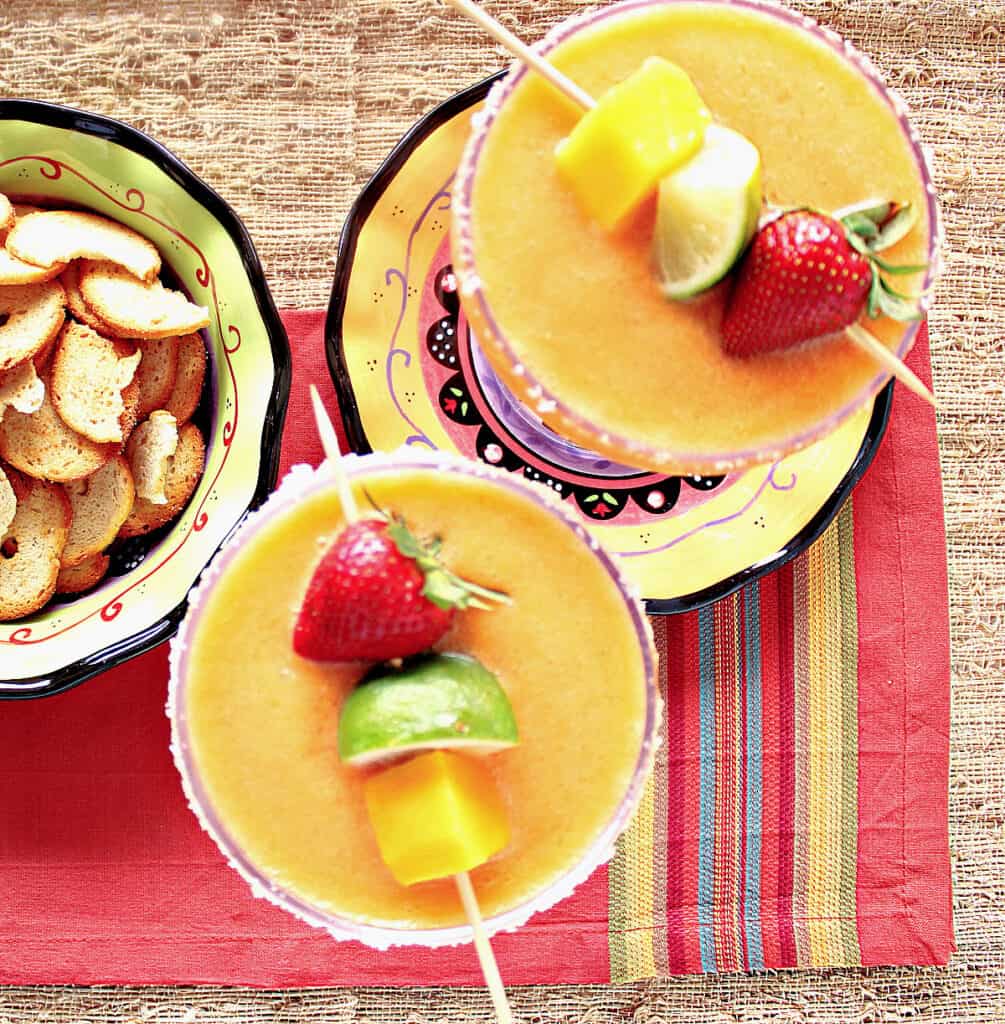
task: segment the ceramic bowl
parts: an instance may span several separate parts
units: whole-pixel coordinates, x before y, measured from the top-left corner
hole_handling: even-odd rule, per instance
[[[0,698],[28,698],[61,692],[170,638],[185,612],[188,592],[219,547],[249,511],[263,502],[275,483],[291,373],[289,346],[252,242],[237,216],[212,189],[160,144],[131,127],[103,117],[44,103],[0,100],[0,191],[51,205],[67,204],[90,209],[134,228],[158,245],[167,271],[199,304],[209,307],[211,326],[203,332],[209,353],[206,391],[196,420],[207,439],[206,469],[186,510],[166,529],[115,555],[109,575],[96,589],[73,600],[57,600],[31,617],[0,625]]]

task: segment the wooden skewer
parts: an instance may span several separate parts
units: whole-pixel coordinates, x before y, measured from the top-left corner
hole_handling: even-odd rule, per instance
[[[342,457],[334,427],[324,407],[316,386],[311,384],[310,391],[315,421],[324,452],[335,480],[338,495],[346,522],[350,524],[356,522],[359,517],[358,507],[342,462]]]
[[[478,955],[482,970],[499,1024],[512,1024],[512,1014],[495,958],[484,925],[474,890],[468,873],[464,872],[455,876],[455,882],[473,934],[475,948]]]
[[[487,934],[474,890],[468,872],[463,872],[454,877],[461,901],[473,933],[474,944],[499,1024],[512,1024],[512,1015],[496,961]],[[359,511],[344,468],[335,430],[315,386],[311,384],[310,391],[317,430],[334,479],[346,522],[351,523],[359,519]]]
[[[500,44],[526,65],[536,71],[556,88],[584,110],[592,110],[596,105],[595,99],[526,44],[472,0],[445,0],[452,6],[475,22]]]
[[[893,353],[868,331],[858,323],[853,323],[845,329],[846,336],[872,357],[910,390],[937,409],[938,405],[936,398],[920,379]]]
[[[473,0],[444,0],[449,4],[478,24],[493,38],[525,64],[536,71],[583,109],[588,111],[596,106],[596,101],[580,87],[498,22]],[[847,336],[908,388],[938,409],[936,398],[907,366],[860,325],[856,324],[846,329]]]

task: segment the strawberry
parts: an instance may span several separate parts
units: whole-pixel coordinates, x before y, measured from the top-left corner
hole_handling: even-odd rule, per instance
[[[877,255],[903,237],[912,229],[915,219],[909,204],[899,207],[889,202],[862,206],[838,219],[811,210],[801,209],[787,211],[760,229],[739,268],[735,286],[727,305],[722,326],[723,347],[728,354],[741,357],[765,353],[841,331],[859,318],[866,307],[872,318],[882,313],[900,320],[918,319],[921,315],[917,300],[894,292],[882,274],[918,273],[924,266],[891,266]]]
[[[505,601],[505,596],[460,579],[443,566],[439,559],[440,542],[425,544],[414,536],[401,518],[386,516],[361,520],[347,526],[324,554],[309,583],[294,630],[293,647],[298,654],[311,660],[333,662],[364,660],[383,661],[419,653],[435,645],[449,629],[456,608],[488,607],[480,598]]]

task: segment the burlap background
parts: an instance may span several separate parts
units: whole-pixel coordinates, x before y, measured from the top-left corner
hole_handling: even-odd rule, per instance
[[[946,216],[948,265],[931,326],[946,502],[952,615],[954,708],[950,823],[955,866],[958,954],[948,970],[883,969],[680,980],[620,987],[524,989],[513,993],[515,1009],[524,1021],[668,1021],[959,1022],[1005,1020],[1005,412],[1005,0],[797,0],[795,6],[831,26],[871,56],[908,101],[934,158]],[[330,0],[326,2],[121,0],[111,3],[7,0],[0,10],[0,95],[54,100],[126,119],[168,145],[231,201],[254,236],[280,306],[320,306],[327,302],[339,228],[357,190],[409,123],[451,92],[500,66],[501,55],[475,30],[432,0]],[[486,1000],[478,991],[364,989],[273,993],[236,990],[0,988],[0,1022],[350,1022],[458,1021],[489,1016]],[[492,9],[529,38],[581,5],[567,0],[493,0]]]

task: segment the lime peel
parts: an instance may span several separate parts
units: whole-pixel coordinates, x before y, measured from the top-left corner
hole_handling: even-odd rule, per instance
[[[654,259],[662,289],[668,298],[679,301],[691,298],[707,290],[722,280],[737,263],[757,229],[761,208],[760,157],[756,148],[742,135],[721,125],[712,124],[707,128],[703,146],[694,157],[661,181],[653,243]]]
[[[385,667],[351,691],[342,707],[338,736],[339,754],[344,762],[357,766],[368,765],[431,749],[451,749],[470,754],[487,755],[516,746],[520,739],[511,703],[495,675],[472,657],[456,653],[432,654],[406,662],[399,670]]]

